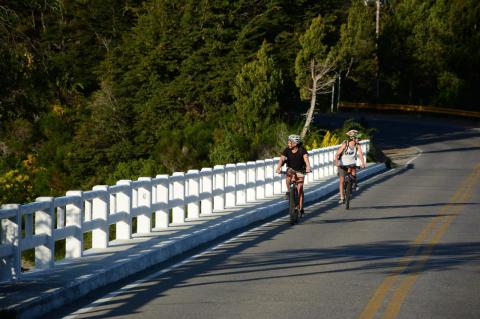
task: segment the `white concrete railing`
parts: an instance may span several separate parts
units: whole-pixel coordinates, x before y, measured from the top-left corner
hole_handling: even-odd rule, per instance
[[[168,228],[171,224],[181,224],[198,218],[202,215],[212,214],[214,210],[222,210],[268,198],[286,191],[282,176],[274,173],[278,158],[243,163],[220,165],[199,170],[190,170],[186,173],[178,172],[169,175],[158,175],[154,178],[142,177],[136,181],[124,180],[119,181],[113,186],[99,185],[88,191],[70,191],[61,197],[40,197],[34,202],[22,205],[12,204],[2,205],[0,212],[0,281],[18,279],[21,275],[21,257],[24,250],[35,249],[35,269],[52,269],[55,265],[55,242],[65,239],[65,259],[82,257],[84,249],[83,237],[86,232],[92,232],[92,248],[107,248],[110,242],[109,233],[110,224],[116,226],[116,240],[128,240],[132,238],[132,219],[137,218],[137,234],[148,234],[157,230]],[[334,156],[338,146],[316,149],[309,152],[312,172],[306,175],[305,184],[307,185],[321,178],[335,175]],[[369,148],[369,140],[360,142],[365,155]]]

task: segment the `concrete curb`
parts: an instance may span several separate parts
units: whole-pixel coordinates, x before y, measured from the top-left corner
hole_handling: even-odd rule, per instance
[[[13,305],[0,310],[1,319],[10,318],[32,318],[46,313],[73,301],[85,295],[94,290],[106,285],[120,280],[161,262],[216,239],[226,234],[281,213],[287,209],[287,201],[279,201],[260,207],[254,207],[244,213],[189,234],[178,236],[161,244],[159,248],[139,256],[111,266],[100,271],[73,280],[63,288],[43,294],[39,297],[21,304]],[[305,190],[305,203],[312,202],[338,191],[338,181],[334,178]],[[360,171],[358,176],[364,179],[387,169],[383,163],[373,165]]]

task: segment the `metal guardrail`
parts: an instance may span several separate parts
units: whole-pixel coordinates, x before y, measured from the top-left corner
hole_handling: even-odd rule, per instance
[[[346,102],[342,102],[338,105],[340,109],[344,108],[355,109],[367,109],[384,110],[388,110],[410,112],[430,113],[450,115],[469,117],[480,118],[480,112],[464,110],[449,108],[436,107],[430,106],[412,105],[390,104],[383,104],[361,103]]]

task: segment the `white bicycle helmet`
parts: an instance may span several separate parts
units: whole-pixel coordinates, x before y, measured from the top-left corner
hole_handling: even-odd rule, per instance
[[[299,135],[293,134],[291,135],[289,135],[288,140],[296,144],[299,144],[301,141],[301,137]]]
[[[359,132],[357,130],[353,129],[349,131],[346,133],[347,137],[348,135],[350,139],[354,139],[358,137]]]

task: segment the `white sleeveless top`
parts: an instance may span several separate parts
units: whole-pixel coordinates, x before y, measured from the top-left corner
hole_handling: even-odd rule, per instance
[[[357,144],[352,148],[350,148],[348,141],[347,144],[346,148],[343,152],[341,159],[341,164],[342,166],[346,166],[354,164],[356,164],[357,154]]]

